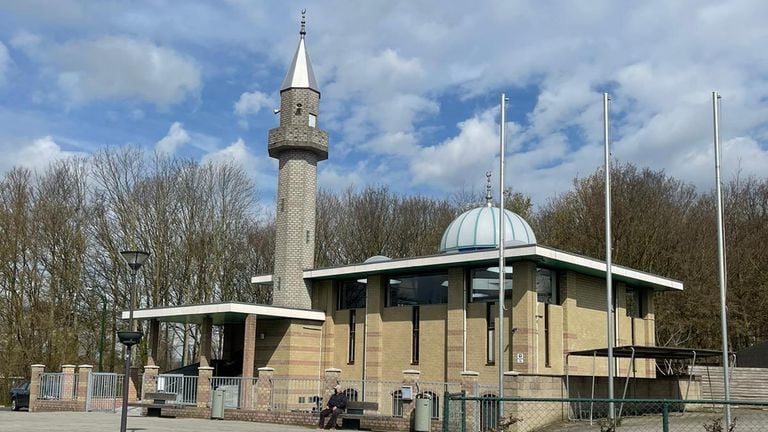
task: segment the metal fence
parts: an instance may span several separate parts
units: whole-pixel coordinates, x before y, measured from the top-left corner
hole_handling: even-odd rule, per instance
[[[86,399],[86,411],[96,411],[115,412],[122,403],[122,388],[124,376],[113,373],[90,373]]]
[[[78,375],[74,374],[54,373],[41,373],[40,385],[37,397],[42,400],[71,400],[76,399],[76,395],[78,380]]]
[[[466,395],[459,393],[445,393],[444,417],[448,419],[443,425],[443,431],[480,432],[513,431],[518,432],[541,431],[553,432],[564,431],[641,432],[660,431],[700,432],[743,431],[764,431],[768,429],[768,402],[740,401],[725,401],[640,400],[504,398],[486,398]],[[474,415],[485,406],[495,406],[497,417],[491,418]],[[732,429],[727,428],[723,420],[726,405],[731,407]],[[614,407],[614,417],[610,419],[609,408],[611,401]]]
[[[378,402],[378,414],[386,416],[403,417],[402,381],[378,381],[348,380],[342,379],[339,383],[349,400],[374,402]]]
[[[273,410],[282,411],[307,412],[316,412],[322,404],[324,387],[324,380],[320,379],[302,379],[280,378],[272,378],[271,406]]]
[[[197,376],[189,376],[177,374],[161,374],[158,376],[157,387],[157,391],[162,392],[175,393],[177,396],[176,402],[180,404],[191,405],[195,405],[197,401]]]
[[[224,407],[226,408],[239,409],[242,393],[245,389],[244,384],[245,380],[250,380],[254,384],[251,388],[253,393],[258,378],[226,377],[211,377],[211,386],[212,390],[224,390]]]

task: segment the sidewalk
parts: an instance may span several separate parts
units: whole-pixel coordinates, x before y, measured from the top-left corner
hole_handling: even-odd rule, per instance
[[[24,411],[16,412],[0,410],[0,431],[19,432],[89,432],[118,431],[120,427],[120,413],[106,413],[94,412],[88,413],[60,412],[31,413]],[[211,431],[234,432],[307,432],[314,429],[308,427],[236,421],[142,417],[135,412],[129,412],[127,423],[127,431],[138,432],[206,432]]]

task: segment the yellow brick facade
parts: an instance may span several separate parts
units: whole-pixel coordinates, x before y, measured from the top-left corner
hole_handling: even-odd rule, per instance
[[[498,383],[498,351],[493,364],[487,363],[487,312],[498,330],[498,303],[493,303],[489,310],[486,302],[465,302],[469,292],[468,268],[456,266],[448,270],[448,301],[444,304],[419,306],[420,316],[419,363],[412,363],[412,306],[386,307],[385,275],[367,275],[367,308],[356,308],[355,345],[355,362],[349,362],[350,309],[336,310],[336,280],[316,281],[315,309],[326,310],[327,321],[324,326],[323,368],[339,368],[346,379],[401,380],[403,370],[414,369],[421,371],[420,379],[426,381],[456,382],[463,370],[478,371],[481,383]],[[518,261],[513,264],[513,299],[507,299],[504,323],[504,369],[529,374],[561,376],[565,374],[565,355],[569,352],[607,346],[605,280],[600,278],[563,270],[558,272],[560,302],[546,304],[538,301],[535,282],[537,264],[532,261]],[[642,290],[643,318],[631,318],[626,315],[626,284],[615,282],[616,302],[617,345],[654,345],[653,297],[651,290]],[[570,357],[569,373],[573,375],[591,375],[595,371],[599,376],[608,374],[605,358],[593,363],[592,357]],[[654,377],[655,363],[650,360],[635,360],[636,377]],[[630,365],[629,360],[617,360],[618,375],[625,375]],[[498,345],[496,332],[493,344]],[[632,334],[634,320],[634,340]]]

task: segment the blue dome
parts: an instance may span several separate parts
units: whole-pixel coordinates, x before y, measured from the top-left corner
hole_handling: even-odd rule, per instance
[[[460,252],[494,248],[498,246],[498,223],[499,211],[498,207],[482,206],[465,212],[459,216],[448,226],[443,235],[440,246],[440,252]],[[536,244],[536,239],[531,227],[522,217],[511,211],[505,209],[505,246],[515,245]]]

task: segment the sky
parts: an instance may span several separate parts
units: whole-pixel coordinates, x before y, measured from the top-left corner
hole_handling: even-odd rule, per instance
[[[307,47],[322,94],[318,126],[329,133],[329,160],[319,163],[318,187],[339,191],[351,186],[385,185],[395,192],[449,198],[460,191],[476,191],[481,202],[487,170],[498,176],[500,95],[508,95],[505,185],[532,197],[538,206],[570,188],[575,177],[588,175],[603,164],[602,92],[611,93],[610,126],[612,156],[619,161],[659,170],[709,191],[714,185],[712,91],[722,94],[721,134],[723,178],[751,175],[765,176],[768,169],[768,25],[768,2],[759,0],[593,1],[504,0],[475,2],[387,0],[269,1],[265,0],[169,1],[1,0],[0,15],[0,175],[18,164],[40,171],[59,158],[90,153],[104,147],[132,145],[164,154],[207,162],[223,160],[240,164],[256,183],[259,203],[273,207],[278,164],[267,155],[267,132],[278,125],[279,88],[298,43],[301,9],[307,8]]]

